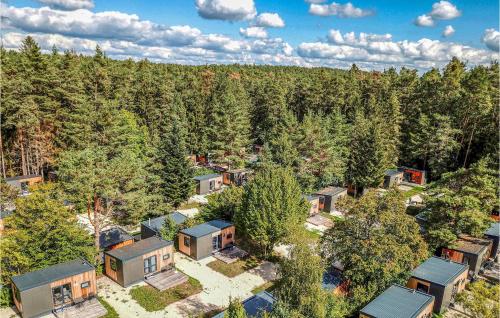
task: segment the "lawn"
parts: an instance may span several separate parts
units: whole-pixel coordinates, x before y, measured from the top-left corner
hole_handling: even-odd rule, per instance
[[[106,308],[107,312],[108,313],[100,318],[119,318],[119,316],[118,314],[112,306],[108,303],[101,297],[97,296],[98,299],[101,304]]]
[[[228,277],[234,277],[247,271],[259,265],[260,261],[254,256],[250,256],[243,259],[241,259],[233,263],[227,264],[219,260],[212,261],[206,265],[216,271]]]
[[[316,242],[317,240],[318,242],[321,238],[321,232],[317,230],[312,230],[306,229],[304,232],[305,236],[310,239]]]
[[[403,193],[405,198],[409,198],[417,194],[422,193],[425,189],[425,188],[420,186],[416,186],[411,189]]]
[[[274,281],[269,281],[255,288],[251,291],[253,294],[257,294],[263,291],[272,292],[276,286]]]
[[[191,277],[190,276],[187,282],[161,292],[150,286],[142,286],[133,288],[130,290],[130,294],[134,300],[148,312],[158,311],[163,309],[170,304],[186,298],[197,293],[201,292],[203,288],[199,281]]]

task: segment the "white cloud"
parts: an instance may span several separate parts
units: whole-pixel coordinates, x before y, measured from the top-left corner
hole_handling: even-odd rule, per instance
[[[491,50],[496,52],[500,51],[500,32],[492,28],[488,29],[486,29],[481,39],[484,44]]]
[[[421,68],[439,67],[445,64],[454,56],[471,64],[486,64],[493,60],[499,60],[499,54],[455,43],[444,42],[424,38],[417,41],[393,41],[390,34],[377,34],[361,33],[357,35],[353,32],[342,34],[337,30],[331,30],[328,35],[328,43],[322,42],[311,42],[301,43],[298,48],[298,54],[304,58],[310,63],[321,61],[328,65],[344,61],[359,63],[373,63],[373,69],[376,65],[385,66],[405,66]]]
[[[55,9],[66,10],[88,9],[92,9],[94,6],[93,0],[37,0],[37,1],[50,7]]]
[[[338,16],[342,18],[357,18],[369,16],[374,15],[375,12],[372,10],[368,10],[355,7],[352,3],[340,4],[333,1],[330,5],[326,4],[322,5],[321,4],[311,3],[309,10],[309,13],[319,16]]]
[[[417,17],[414,23],[416,24],[414,25],[425,27],[432,27],[436,24],[435,23],[431,16],[424,14],[422,15]]]
[[[196,7],[199,15],[204,18],[209,19],[214,19],[230,21],[236,21],[249,20],[254,18],[256,14],[256,8],[253,0],[195,0]]]
[[[455,30],[452,25],[447,25],[444,29],[442,33],[443,37],[448,37],[452,36],[455,32]]]
[[[432,6],[432,10],[429,13],[418,16],[414,22],[415,25],[423,27],[431,27],[435,26],[437,20],[447,20],[454,19],[461,16],[461,11],[454,5],[450,2],[445,0],[434,3]]]
[[[285,24],[281,17],[276,13],[260,13],[255,20],[255,26],[263,27],[282,28],[286,25]]]
[[[448,20],[453,19],[458,17],[462,14],[461,13],[457,8],[456,6],[451,3],[447,1],[441,1],[434,3],[432,7],[432,10],[429,15],[434,19],[444,20]]]
[[[267,38],[267,31],[262,27],[249,27],[247,28],[240,28],[240,30],[239,31],[242,36],[249,38]]]

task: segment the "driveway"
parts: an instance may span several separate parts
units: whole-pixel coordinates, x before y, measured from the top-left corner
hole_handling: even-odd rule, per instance
[[[124,288],[115,283],[106,277],[99,279],[99,293],[119,314],[121,318],[144,317],[149,317],[153,318],[162,317],[188,317],[189,315],[225,307],[228,305],[230,297],[244,299],[250,297],[252,289],[261,285],[268,281],[276,278],[276,267],[273,263],[266,262],[255,268],[249,271],[232,278],[229,278],[217,272],[206,266],[210,262],[216,259],[211,256],[200,261],[196,261],[180,253],[175,253],[176,267],[185,273],[199,280],[203,287],[202,292],[167,306],[164,310],[155,312],[147,312],[132,299],[129,292],[132,287]],[[146,285],[143,282],[133,286]]]

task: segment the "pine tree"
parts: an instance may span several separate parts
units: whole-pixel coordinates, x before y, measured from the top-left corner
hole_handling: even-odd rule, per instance
[[[230,298],[230,300],[229,305],[224,314],[224,318],[245,318],[247,317],[246,312],[239,299],[237,298],[234,299]]]
[[[168,241],[172,241],[174,240],[178,230],[178,226],[170,215],[166,215],[164,222],[160,230],[160,234],[161,238]]]
[[[187,157],[185,141],[185,132],[182,128],[177,118],[174,118],[171,127],[162,137],[160,143],[159,158],[162,165],[160,175],[163,182],[163,195],[167,203],[171,204],[175,208],[179,207],[181,203],[185,202],[193,192],[193,183],[192,179],[193,175],[191,164]]]

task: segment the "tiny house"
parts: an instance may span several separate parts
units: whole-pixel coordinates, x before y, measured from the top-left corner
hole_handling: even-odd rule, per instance
[[[82,259],[76,259],[71,261],[55,265],[42,269],[17,276],[12,277],[13,300],[16,306],[23,318],[38,317],[64,307],[79,303],[89,299],[96,295],[96,275],[95,268],[86,261]]]
[[[315,215],[319,213],[320,211],[319,207],[320,203],[320,199],[318,196],[312,195],[306,195],[308,196],[304,196],[304,198],[308,203],[310,207],[309,212],[309,216]]]
[[[426,182],[426,171],[413,168],[401,167],[397,169],[403,172],[403,180],[407,182],[419,185],[424,185]]]
[[[324,211],[329,213],[335,211],[335,204],[338,200],[347,195],[347,188],[329,186],[313,194],[319,198],[319,210]]]
[[[28,192],[28,188],[33,185],[39,183],[43,182],[43,179],[41,175],[33,174],[31,175],[26,175],[7,178],[5,180],[6,183],[11,186],[19,189],[23,194],[27,194]]]
[[[390,287],[360,310],[359,318],[385,318],[389,317],[408,318],[431,318],[434,304],[434,296],[398,285],[392,285]]]
[[[104,251],[107,251],[125,246],[130,245],[134,243],[134,238],[122,229],[117,227],[118,228],[113,228],[100,232],[99,241],[102,263],[104,263]]]
[[[459,263],[468,264],[471,276],[474,277],[478,274],[483,264],[487,261],[490,256],[493,242],[491,240],[478,238],[466,235],[460,235],[458,240],[454,244],[454,248],[442,248],[441,256],[445,258]]]
[[[499,250],[500,232],[500,222],[494,222],[490,227],[485,233],[485,236],[492,241],[492,246],[490,256],[491,258],[495,259],[498,254]]]
[[[250,169],[236,169],[234,170],[229,170],[224,172],[223,175],[223,184],[228,185],[232,185],[241,186],[246,184],[249,179],[249,178],[253,171]]]
[[[179,251],[197,260],[210,256],[213,253],[228,247],[234,245],[235,239],[235,226],[231,223],[221,220],[214,220],[179,231],[178,238]]]
[[[446,309],[457,294],[465,289],[469,265],[462,264],[436,257],[431,257],[413,270],[411,278],[407,281],[407,287],[428,294],[433,295],[435,299],[433,311],[439,313]]]
[[[173,254],[174,256],[173,242],[164,240],[158,237],[150,237],[133,244],[105,252],[105,262],[104,269],[107,276],[122,286],[127,287],[144,279],[144,278],[159,272],[173,268],[174,263]]]
[[[400,184],[403,180],[403,171],[400,171],[396,169],[391,169],[385,171],[383,186],[383,187],[387,189]]]
[[[270,313],[273,309],[275,301],[276,303],[276,298],[270,293],[266,291],[262,291],[248,298],[241,303],[245,312],[247,317],[260,318],[264,317],[266,313]],[[225,311],[223,311],[212,318],[222,318],[226,317]]]
[[[146,220],[141,223],[141,239],[144,239],[155,236],[160,236],[160,231],[164,224],[165,220],[167,216],[166,215],[155,218]],[[178,226],[182,224],[187,220],[186,216],[176,211],[169,214],[172,219]]]
[[[220,190],[222,186],[223,182],[223,178],[222,175],[218,174],[207,174],[209,175],[195,176],[194,179],[196,183],[196,193],[200,195],[208,194],[209,193]]]

